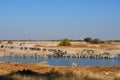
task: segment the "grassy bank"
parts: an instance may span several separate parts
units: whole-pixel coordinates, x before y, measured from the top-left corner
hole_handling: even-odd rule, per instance
[[[117,76],[120,75],[120,74],[112,76],[107,76],[94,73],[90,72],[81,72],[81,71],[79,72],[75,70],[73,71],[68,71],[68,72],[64,74],[60,72],[60,69],[58,72],[58,69],[54,68],[49,72],[43,73],[37,73],[30,70],[26,70],[18,71],[15,73],[8,74],[6,75],[0,76],[0,80],[120,80],[120,76]]]
[[[37,64],[24,64],[8,63],[0,63],[0,80],[120,80],[120,69],[119,65],[118,67],[93,67],[89,66],[83,67],[75,67],[77,68],[69,67],[61,67],[49,66]]]

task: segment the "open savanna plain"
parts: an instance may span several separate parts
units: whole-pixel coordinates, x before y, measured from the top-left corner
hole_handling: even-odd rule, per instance
[[[120,80],[120,66],[96,66],[98,67],[92,66],[81,66],[75,67],[57,66],[46,65],[39,63],[20,63],[4,62],[0,62],[0,80]],[[96,54],[98,50],[98,52],[106,50],[109,51],[115,50],[115,54],[117,51],[119,54],[120,47],[120,43],[116,42],[112,42],[111,44],[103,43],[105,44],[89,44],[85,42],[78,42],[80,41],[70,42],[73,44],[70,46],[58,46],[59,42],[59,41],[33,41],[27,42],[15,41],[11,44],[7,44],[9,43],[3,42],[1,45],[7,46],[5,48],[1,48],[0,53],[6,52],[10,52],[9,50],[13,51],[11,52],[16,51],[13,53],[17,54],[18,49],[20,55],[22,51],[27,52],[24,54],[30,54],[28,53],[33,51],[31,50],[29,50],[29,52],[26,50],[21,49],[21,47],[36,48],[45,49],[43,48],[49,49],[53,49],[67,51],[72,53],[72,51],[78,52],[85,49],[86,50],[93,50],[97,51],[94,53]],[[38,50],[38,54],[40,54],[43,52],[39,51]],[[10,48],[11,46],[15,48]],[[110,54],[114,54],[114,51],[113,53]],[[21,45],[22,43],[22,47]],[[32,54],[34,54],[33,52]],[[20,47],[17,47],[18,46]]]
[[[120,50],[120,42],[113,42],[109,44],[108,43],[98,44],[93,44],[87,43],[83,41],[71,41],[71,46],[58,46],[60,42],[61,41],[43,41],[35,44],[37,45],[34,47],[42,48],[40,47],[45,48],[47,48],[52,49],[50,48],[54,49],[58,49],[68,51],[75,51],[79,52],[81,50],[85,50],[83,49],[88,50],[94,50],[99,52],[100,51],[104,51],[105,50],[109,51],[114,50]]]

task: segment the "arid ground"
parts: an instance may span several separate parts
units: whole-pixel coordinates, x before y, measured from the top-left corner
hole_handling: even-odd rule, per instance
[[[52,66],[40,64],[33,64],[35,63],[27,64],[29,63],[25,64],[21,63],[22,64],[14,63],[1,62],[0,65],[0,80],[120,80],[120,66],[113,67],[111,66],[112,67],[107,66],[95,67],[88,66],[82,67],[84,66],[74,67],[64,67]]]

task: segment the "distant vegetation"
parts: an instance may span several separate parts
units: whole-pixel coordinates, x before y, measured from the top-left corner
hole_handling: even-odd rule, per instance
[[[88,37],[83,40],[86,42],[92,44],[101,44],[106,43],[111,44],[112,40],[104,41],[103,41],[98,38],[93,39],[89,37]]]
[[[94,39],[93,39],[89,37],[88,37],[84,39],[85,42],[93,44],[99,44],[104,42],[99,39],[98,38]]]
[[[103,41],[98,38],[92,39],[94,38],[88,37],[87,37],[82,40],[78,39],[80,40],[68,39],[69,41],[80,42],[84,42],[84,41],[88,43],[95,44],[107,43],[110,44],[112,42],[120,42],[120,40],[111,40]],[[56,40],[52,39],[54,40],[50,39],[52,40],[0,40],[0,44],[5,41],[9,43],[7,44],[11,44],[15,41],[28,42],[35,41],[33,42],[42,41],[62,41],[58,39]]]
[[[13,44],[13,42],[14,41],[10,40],[9,39],[8,44]]]
[[[96,44],[105,43],[101,41],[101,40],[97,38],[92,40],[91,41],[92,44]]]
[[[64,39],[60,41],[59,46],[71,46],[70,40],[68,39]]]
[[[106,40],[106,43],[111,44],[112,42],[112,40],[108,40],[107,42]]]
[[[88,37],[83,40],[86,41],[84,42],[91,43],[92,39],[93,38]]]
[[[120,42],[120,40],[111,40],[109,41],[116,42]]]
[[[3,41],[0,41],[0,45],[2,42]]]

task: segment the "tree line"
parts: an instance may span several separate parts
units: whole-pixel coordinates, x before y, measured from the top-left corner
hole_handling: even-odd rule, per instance
[[[98,38],[92,39],[91,37],[87,37],[82,40],[71,40],[66,38],[61,40],[41,40],[44,41],[59,41],[61,42],[57,45],[59,46],[71,46],[71,41],[83,41],[88,43],[89,44],[101,44],[106,43],[110,44],[112,42],[120,42],[120,40],[111,40],[103,41]],[[0,40],[0,45],[3,41],[7,41],[8,44],[13,44],[14,41],[42,41],[40,40]]]

